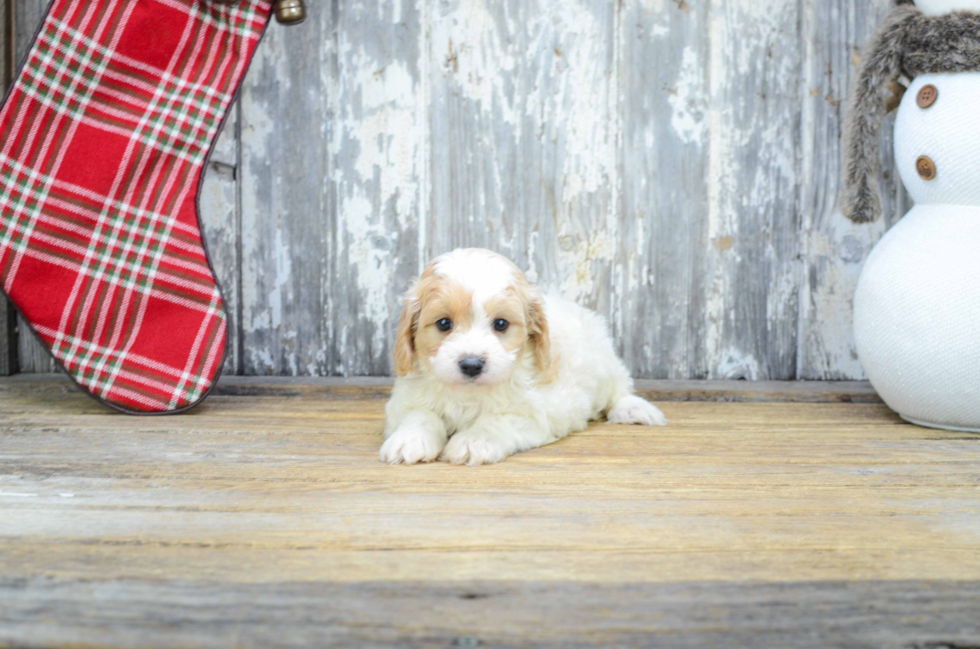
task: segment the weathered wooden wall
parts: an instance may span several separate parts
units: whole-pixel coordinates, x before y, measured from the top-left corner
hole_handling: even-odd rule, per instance
[[[16,314],[10,302],[0,295],[0,376],[7,376],[17,372],[19,364],[17,352],[17,338],[16,331],[17,327]],[[11,84],[14,70],[12,65],[13,57],[10,50],[13,44],[7,33],[13,26],[7,11],[13,7],[7,0],[0,0],[0,22],[4,23],[0,31],[0,83],[4,90]]]
[[[836,210],[842,105],[861,47],[888,9],[890,0],[311,0],[309,22],[289,29],[273,25],[261,47],[209,169],[203,218],[235,331],[227,370],[242,374],[387,375],[398,296],[430,257],[457,246],[487,246],[512,257],[532,278],[608,315],[620,349],[637,376],[659,378],[831,379],[862,378],[850,332],[850,303],[860,267],[874,242],[908,205],[885,150],[887,220],[872,226],[851,226]],[[47,0],[18,0],[18,50],[23,53]],[[44,372],[52,366],[29,336],[20,336],[20,368]]]

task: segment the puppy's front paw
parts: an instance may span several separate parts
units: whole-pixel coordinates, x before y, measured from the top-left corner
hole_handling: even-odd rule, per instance
[[[498,463],[513,453],[504,439],[484,431],[466,430],[458,433],[450,438],[442,454],[440,459],[458,465],[465,464],[473,466],[477,465]]]
[[[608,422],[615,424],[637,424],[649,426],[658,425],[662,426],[667,424],[667,420],[663,413],[655,406],[640,397],[634,395],[630,395],[620,399],[616,405],[607,415]]]
[[[440,435],[421,428],[400,428],[383,443],[379,454],[380,460],[389,464],[411,464],[434,461],[439,455],[445,445],[444,438]]]

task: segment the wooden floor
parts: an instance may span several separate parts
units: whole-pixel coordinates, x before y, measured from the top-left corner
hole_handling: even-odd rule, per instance
[[[0,646],[489,646],[840,647],[963,648],[980,646],[980,436],[924,429],[905,424],[879,403],[840,403],[869,400],[867,389],[825,398],[838,403],[789,403],[693,401],[659,403],[672,422],[664,430],[599,424],[557,443],[481,469],[436,464],[393,468],[377,462],[387,385],[231,383],[183,417],[130,418],[109,412],[62,381],[0,381]],[[671,398],[730,398],[719,390],[661,388]]]

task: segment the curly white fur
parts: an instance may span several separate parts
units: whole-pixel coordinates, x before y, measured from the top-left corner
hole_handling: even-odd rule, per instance
[[[386,409],[385,441],[379,459],[390,464],[427,462],[439,459],[454,463],[476,465],[498,462],[515,453],[547,444],[587,427],[589,421],[606,414],[610,423],[664,425],[667,419],[654,405],[633,394],[633,382],[621,360],[616,356],[606,324],[597,314],[559,297],[541,297],[512,263],[487,250],[461,249],[435,259],[417,285],[408,293],[399,333],[404,355],[395,354],[403,366]],[[460,294],[470,296],[466,312],[458,318],[466,324],[439,337],[429,327],[448,313],[442,304],[427,310],[424,296],[448,285],[461,289]],[[519,341],[509,341],[492,327],[499,315],[496,305],[507,296],[518,296],[524,307],[524,322],[519,314],[510,326],[527,330]],[[475,378],[465,376],[458,368],[463,357],[485,358],[487,369]],[[415,339],[427,335],[431,345]]]

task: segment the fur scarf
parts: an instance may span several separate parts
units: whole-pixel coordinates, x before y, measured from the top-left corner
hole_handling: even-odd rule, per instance
[[[880,132],[886,112],[886,87],[903,75],[911,79],[920,74],[980,71],[980,13],[958,12],[932,17],[925,16],[909,2],[900,2],[876,33],[863,57],[855,78],[848,102],[844,138],[844,189],[840,203],[843,214],[854,222],[869,222],[878,218],[882,211],[878,188],[880,169]]]

